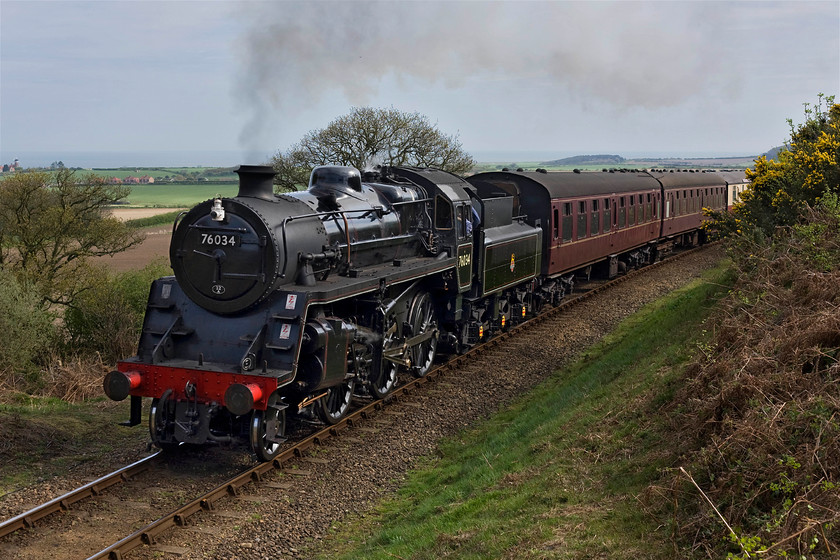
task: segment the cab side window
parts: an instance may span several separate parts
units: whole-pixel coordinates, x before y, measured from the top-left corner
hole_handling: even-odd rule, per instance
[[[457,207],[458,235],[462,238],[472,235],[472,227],[470,207],[466,204],[462,204]]]
[[[435,200],[435,228],[443,230],[447,230],[452,228],[452,208],[449,200],[439,194]]]

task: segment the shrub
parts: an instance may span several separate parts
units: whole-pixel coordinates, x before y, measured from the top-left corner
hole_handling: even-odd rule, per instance
[[[111,363],[134,353],[142,323],[150,285],[154,279],[172,273],[167,264],[161,258],[139,271],[131,271],[112,276],[103,268],[92,268],[88,270],[90,288],[80,294],[65,313],[65,323],[69,338],[69,350],[83,354],[98,354],[104,362]]]
[[[40,295],[33,287],[19,282],[11,272],[0,268],[0,330],[3,334],[3,340],[0,346],[0,382],[14,389],[27,389],[29,385],[37,384],[39,367],[45,360],[56,340],[56,330],[54,326],[54,317],[42,307]]]
[[[840,104],[834,103],[834,97],[820,94],[815,105],[806,104],[806,122],[796,126],[788,119],[791,132],[789,144],[772,161],[763,156],[755,160],[755,168],[747,170],[746,174],[751,184],[734,205],[732,213],[708,211],[707,215],[712,218],[709,225],[722,233],[748,236],[753,235],[753,230],[759,230],[766,235],[772,235],[776,227],[794,225],[809,208],[814,206],[827,194],[840,192]]]

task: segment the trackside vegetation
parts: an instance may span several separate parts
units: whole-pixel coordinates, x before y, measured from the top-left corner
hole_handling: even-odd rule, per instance
[[[420,559],[455,558],[673,558],[675,551],[667,522],[638,498],[677,460],[670,443],[670,427],[658,410],[671,399],[678,378],[698,347],[709,343],[702,322],[732,279],[723,264],[696,282],[646,307],[628,320],[571,367],[557,372],[511,407],[478,426],[441,445],[438,456],[427,459],[410,477],[398,494],[381,505],[374,515],[344,522],[321,548],[319,558]]]
[[[691,367],[669,410],[683,452],[685,469],[650,492],[659,495],[661,505],[672,512],[674,539],[701,557],[753,558],[757,557],[836,558],[840,550],[840,283],[840,107],[831,96],[819,95],[816,105],[805,104],[805,122],[795,127],[790,120],[791,139],[775,161],[760,157],[746,174],[753,182],[729,215],[714,217],[713,227],[730,234],[727,241],[738,278],[732,294],[722,303],[711,324],[716,336]]]
[[[840,200],[829,192],[799,225],[782,229],[770,240],[756,242],[742,238],[730,240],[730,250],[738,280],[729,295],[723,300],[705,328],[714,334],[686,370],[676,395],[663,410],[672,423],[675,449],[680,450],[682,471],[677,471],[649,490],[651,497],[671,519],[675,541],[698,557],[754,558],[758,557],[835,558],[840,548],[840,306]]]

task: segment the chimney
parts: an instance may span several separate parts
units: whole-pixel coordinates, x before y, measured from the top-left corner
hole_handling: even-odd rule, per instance
[[[249,165],[240,165],[235,171],[239,176],[239,189],[238,196],[257,198],[269,201],[275,200],[274,191],[273,178],[277,173],[271,166]]]

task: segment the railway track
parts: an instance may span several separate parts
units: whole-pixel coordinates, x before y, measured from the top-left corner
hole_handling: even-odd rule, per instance
[[[232,477],[203,494],[89,557],[88,560],[102,558],[122,558],[130,551],[142,545],[154,545],[163,533],[174,527],[188,525],[192,517],[199,513],[216,510],[222,501],[241,495],[248,485],[262,483],[271,471],[283,470],[289,462],[305,456],[314,449],[325,446],[349,429],[362,426],[365,422],[377,417],[382,410],[389,408],[392,404],[419,393],[424,385],[438,383],[453,371],[462,370],[466,364],[475,364],[478,358],[514,337],[550,319],[601,292],[703,248],[701,248],[677,253],[665,260],[631,272],[612,281],[591,287],[584,292],[569,297],[558,306],[550,309],[531,319],[518,325],[464,354],[453,358],[433,370],[425,377],[411,380],[401,385],[383,401],[373,401],[355,410],[339,423],[316,432],[291,445],[271,462],[259,464]],[[161,460],[160,454],[155,454],[22,514],[0,524],[0,538],[22,528],[35,527],[38,521],[58,511],[66,511],[73,503],[100,495],[107,488],[127,480],[148,469]]]
[[[0,539],[20,529],[34,527],[38,521],[59,511],[66,511],[75,503],[101,494],[106,489],[117,484],[124,482],[149,469],[160,460],[160,451],[152,455],[113,472],[32,509],[3,522],[0,526]]]

